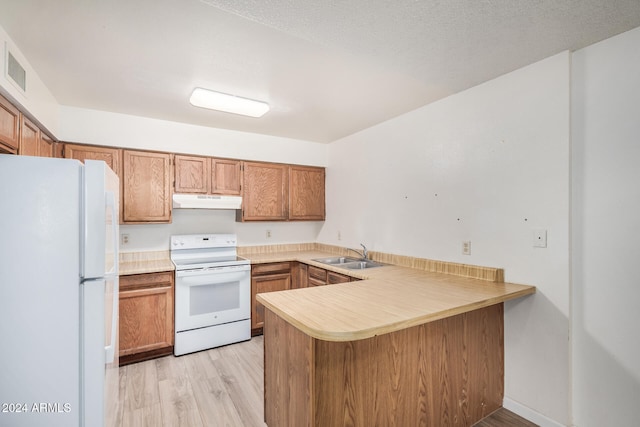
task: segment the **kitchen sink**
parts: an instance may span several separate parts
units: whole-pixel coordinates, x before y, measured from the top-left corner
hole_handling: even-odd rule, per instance
[[[358,261],[343,264],[341,267],[349,269],[364,269],[378,267],[383,266],[384,264],[376,262],[369,260],[356,260]]]
[[[345,257],[341,256],[343,257],[334,257],[317,259],[313,259],[313,261],[331,265],[338,265],[360,261],[360,259],[356,258],[349,257]]]
[[[313,261],[348,269],[364,269],[382,266],[385,264],[375,262],[370,260],[364,260],[359,258],[345,257],[331,257],[327,258],[313,259]]]

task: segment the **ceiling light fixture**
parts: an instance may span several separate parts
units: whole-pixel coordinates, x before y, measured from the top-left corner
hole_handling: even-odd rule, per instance
[[[236,96],[214,91],[201,88],[195,88],[192,93],[190,99],[190,103],[195,106],[215,110],[237,114],[253,117],[260,117],[269,111],[269,104],[264,102]]]

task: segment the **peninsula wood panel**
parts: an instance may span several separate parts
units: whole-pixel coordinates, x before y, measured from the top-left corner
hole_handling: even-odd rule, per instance
[[[394,426],[470,426],[502,406],[504,382],[503,303],[390,333],[358,341],[332,342],[311,338],[267,309],[265,328],[265,417],[269,426],[321,426],[334,425],[367,426],[377,425]]]
[[[5,151],[13,154],[17,153],[19,147],[20,125],[20,111],[8,101],[4,97],[0,96],[0,152]]]
[[[165,153],[123,150],[123,223],[155,222],[160,223],[171,223],[172,173],[171,168],[172,154]]]

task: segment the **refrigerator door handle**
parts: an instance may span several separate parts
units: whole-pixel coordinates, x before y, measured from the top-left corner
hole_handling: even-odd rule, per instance
[[[114,363],[116,355],[118,319],[119,292],[118,273],[119,256],[118,235],[119,231],[118,224],[118,217],[117,206],[114,193],[110,192],[105,192],[105,204],[111,211],[111,217],[112,221],[111,226],[114,262],[112,271],[106,273],[113,275],[114,284],[113,285],[113,294],[110,335],[109,339],[109,343],[105,348],[105,360],[108,365]]]

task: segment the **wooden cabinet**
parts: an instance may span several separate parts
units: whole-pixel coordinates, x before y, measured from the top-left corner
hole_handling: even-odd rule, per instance
[[[0,152],[16,154],[18,152],[20,140],[20,119],[21,115],[18,109],[16,108],[7,100],[4,97],[0,96]]]
[[[124,276],[120,276],[119,313],[119,351],[121,365],[173,353],[174,337],[174,272],[162,272]]]
[[[264,306],[256,301],[256,294],[261,293],[285,290],[291,289],[291,283],[292,279],[291,270],[291,263],[286,262],[280,263],[273,263],[252,265],[251,282],[251,322],[252,336],[261,334],[264,323],[264,314],[265,310]]]
[[[240,161],[195,156],[175,155],[175,180],[174,189],[176,193],[216,194],[231,195],[239,195],[241,190],[241,172]]]
[[[248,162],[243,162],[243,206],[238,215],[241,221],[280,221],[288,219],[287,203],[288,199],[288,170],[286,165],[280,164]]]
[[[38,151],[40,142],[40,129],[23,115],[21,115],[20,126],[20,141],[18,154],[28,156],[37,156],[39,155]]]
[[[64,158],[75,159],[84,163],[85,160],[93,160],[104,161],[116,174],[120,181],[119,219],[122,224],[123,220],[123,211],[124,207],[122,189],[123,178],[122,175],[122,150],[117,148],[113,148],[65,143],[62,149],[62,155]]]
[[[205,194],[209,192],[210,184],[210,159],[205,157],[178,155],[175,156],[175,176],[174,191],[177,193],[192,193]]]
[[[325,168],[291,165],[289,169],[289,220],[325,220]]]
[[[86,160],[103,160],[118,176],[122,181],[122,170],[121,166],[122,160],[122,150],[117,148],[113,148],[65,143],[64,145],[63,152],[64,157],[79,160],[83,162]]]
[[[322,286],[327,284],[327,271],[321,268],[309,265],[308,268],[308,286]]]
[[[325,168],[255,162],[243,162],[242,192],[243,198],[243,209],[237,215],[238,221],[275,221],[298,220],[325,220]]]
[[[211,194],[232,195],[241,195],[241,162],[237,160],[211,158]]]
[[[314,266],[309,265],[307,270],[308,272],[308,286],[322,286],[332,284],[343,283],[361,280],[347,275],[327,270]]]
[[[54,141],[45,134],[41,132],[39,143],[38,151],[38,155],[42,157],[54,157]]]
[[[123,150],[123,182],[122,186],[123,200],[123,223],[171,223],[172,183],[172,154],[141,151]]]
[[[53,157],[54,153],[54,141],[47,135],[41,131],[39,127],[24,116],[24,115],[20,115],[20,139],[18,154],[28,156]]]

